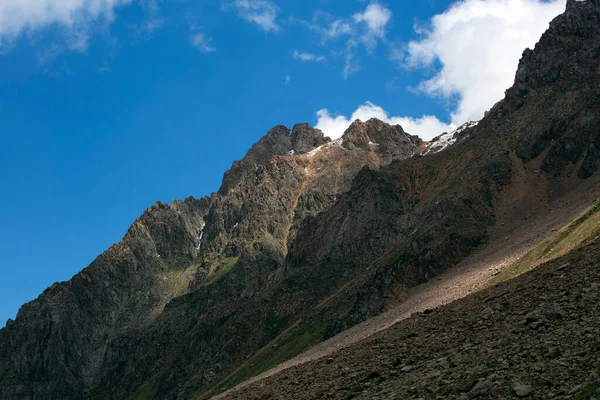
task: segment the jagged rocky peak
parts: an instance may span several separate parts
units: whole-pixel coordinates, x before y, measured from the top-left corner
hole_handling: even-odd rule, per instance
[[[516,73],[514,85],[506,93],[505,111],[511,112],[523,105],[526,97],[533,96],[551,85],[561,81],[560,87],[571,81],[575,81],[582,86],[588,84],[598,74],[597,63],[599,55],[597,46],[584,43],[597,38],[600,30],[600,0],[568,0],[565,13],[561,14],[552,21],[549,28],[542,36],[534,50],[528,49],[524,51]]]
[[[330,137],[326,137],[322,131],[314,128],[305,122],[294,126],[291,133],[291,143],[292,151],[296,154],[304,154],[322,145],[331,141]]]
[[[358,119],[354,121],[346,131],[342,137],[344,148],[351,150],[358,148],[366,150],[376,150],[383,157],[387,159],[400,158],[405,158],[410,157],[418,146],[422,144],[422,140],[417,136],[406,133],[400,125],[393,126],[375,118],[373,118],[365,122]]]
[[[596,5],[600,4],[600,0],[567,0],[566,9],[567,13],[568,12],[575,10],[580,10],[580,8],[575,9],[575,7],[581,7],[586,5],[586,3],[589,5]]]
[[[325,137],[322,131],[316,129],[305,123],[294,125],[292,130],[282,125],[278,125],[273,128],[255,144],[251,148],[241,160],[233,162],[231,169],[225,173],[222,186],[218,193],[223,194],[228,193],[230,189],[238,185],[244,181],[248,174],[253,172],[256,167],[261,165],[269,159],[275,156],[302,154],[306,153],[330,141],[329,137]]]
[[[218,193],[222,195],[227,193],[233,188],[241,184],[254,173],[255,169],[274,156],[297,155],[306,154],[332,141],[320,130],[312,127],[306,123],[295,124],[292,130],[282,125],[278,125],[273,128],[255,144],[251,148],[242,159],[233,163],[231,169],[225,173],[222,186]],[[416,136],[407,134],[399,125],[393,126],[374,118],[364,122],[358,120],[354,121],[344,134],[342,140],[347,150],[361,149],[369,151],[374,150],[383,155],[386,163],[396,158],[405,158],[412,155],[416,147],[423,142]]]
[[[406,133],[400,125],[390,125],[376,118],[372,118],[363,123],[360,119],[355,120],[349,127],[342,136],[344,143],[353,144],[359,147],[364,147],[370,143],[373,144],[383,142],[398,142],[419,144],[423,141],[416,136]]]
[[[257,163],[261,163],[274,156],[290,154],[292,151],[297,154],[305,153],[331,140],[324,136],[323,132],[310,126],[308,123],[301,123],[294,126],[292,130],[282,125],[278,125],[272,129],[253,146],[242,160],[251,161]]]

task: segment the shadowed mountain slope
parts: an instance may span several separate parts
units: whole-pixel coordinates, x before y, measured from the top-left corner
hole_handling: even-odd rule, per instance
[[[596,308],[600,297],[600,244],[597,237],[592,235],[570,252],[524,275],[442,307],[417,314],[365,340],[321,359],[294,367],[228,394],[225,398],[230,400],[287,399],[404,399],[413,398],[436,399],[489,399],[512,398],[557,399],[596,399],[600,394],[599,326],[600,318]],[[597,218],[597,207],[591,219]]]
[[[532,211],[542,209],[551,201],[597,180],[600,145],[600,3],[596,0],[568,1],[566,13],[555,19],[534,50],[525,51],[512,88],[465,137],[443,151],[418,157],[423,142],[394,126],[375,120],[353,123],[340,140],[332,142],[308,125],[274,128],[225,174],[220,191],[206,198],[154,204],[132,226],[125,237],[69,282],[53,285],[36,300],[23,306],[17,318],[0,331],[0,398],[23,399],[59,398],[64,399],[185,399],[211,395],[259,373],[356,324],[382,312],[404,298],[407,289],[442,273],[488,242],[491,233],[521,222]]]

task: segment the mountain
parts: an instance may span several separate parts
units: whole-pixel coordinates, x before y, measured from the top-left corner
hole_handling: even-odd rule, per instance
[[[34,301],[23,306],[16,319],[0,331],[0,399],[179,399],[206,398],[260,373],[404,301],[409,288],[431,280],[518,227],[525,227],[531,214],[548,212],[546,206],[574,193],[584,193],[599,180],[600,142],[600,1],[568,1],[565,13],[555,19],[534,50],[525,50],[513,85],[480,123],[468,125],[429,144],[379,120],[355,121],[339,140],[333,141],[306,124],[273,128],[225,173],[220,191],[205,198],[154,204],[133,223],[124,237],[68,282],[54,284]]]
[[[365,123],[356,121],[340,140],[334,142],[306,124],[296,125],[291,131],[283,126],[276,126],[226,172],[219,192],[198,200],[192,198],[167,204],[158,201],[134,222],[121,242],[111,247],[69,282],[54,284],[36,300],[23,306],[15,321],[9,321],[0,334],[0,398],[88,398],[92,392],[107,393],[115,398],[122,398],[133,393],[155,374],[154,368],[166,368],[166,376],[156,378],[167,384],[169,375],[178,383],[190,377],[188,370],[198,372],[206,369],[204,381],[208,384],[268,342],[275,331],[284,325],[254,330],[256,320],[266,320],[271,310],[256,295],[272,288],[287,276],[284,263],[288,242],[292,241],[298,226],[305,218],[329,207],[350,188],[353,178],[363,167],[378,168],[396,159],[410,157],[422,140],[404,133],[401,127],[372,120]],[[176,352],[174,360],[165,360],[163,351]],[[122,379],[126,384],[119,388],[112,388],[113,382]],[[124,358],[144,366],[122,365]],[[201,357],[191,357],[190,348],[203,353]],[[249,335],[236,334],[243,327]],[[231,360],[222,356],[224,352],[231,354]],[[155,350],[147,352],[146,344]],[[157,367],[167,362],[169,366]]]

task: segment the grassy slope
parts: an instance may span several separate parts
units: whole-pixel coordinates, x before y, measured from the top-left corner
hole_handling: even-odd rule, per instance
[[[569,224],[539,244],[532,250],[507,269],[503,270],[500,274],[490,281],[488,287],[513,278],[527,272],[543,263],[561,256],[576,248],[583,246],[595,238],[600,234],[600,201],[598,201]]]
[[[221,278],[224,274],[228,273],[239,260],[239,257],[229,257],[221,260],[217,268],[213,272],[208,275],[207,280],[203,284],[203,286],[207,286],[212,284]]]

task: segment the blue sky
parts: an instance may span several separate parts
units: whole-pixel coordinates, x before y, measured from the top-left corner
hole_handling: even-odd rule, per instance
[[[337,138],[354,118],[379,117],[429,139],[470,119],[479,119],[511,83],[523,48],[533,46],[552,18],[564,10],[564,1],[513,0],[419,1],[287,0],[71,0],[0,0],[0,218],[0,325],[53,282],[69,279],[113,243],[119,241],[133,220],[155,201],[206,195],[217,190],[224,171],[274,125],[307,122]]]

